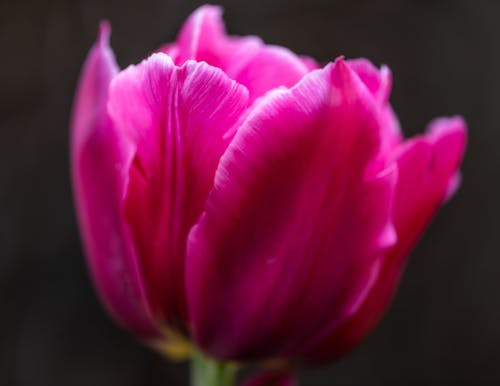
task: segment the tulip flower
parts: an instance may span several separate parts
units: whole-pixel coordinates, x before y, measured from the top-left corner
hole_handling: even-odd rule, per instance
[[[456,191],[459,183],[458,171],[466,143],[466,125],[459,116],[432,121],[425,133],[405,140],[389,101],[391,74],[387,67],[377,68],[365,59],[347,60],[341,57],[323,67],[282,47],[266,45],[259,38],[227,36],[223,27],[220,7],[202,6],[189,17],[175,42],[167,45],[142,62],[120,71],[109,46],[110,28],[105,22],[83,68],[73,111],[71,149],[74,192],[80,228],[90,270],[100,298],[116,321],[146,343],[174,357],[194,356],[196,385],[232,385],[235,363],[319,363],[336,359],[353,348],[372,330],[386,310],[395,291],[408,254],[441,205]],[[251,384],[291,384],[287,371],[254,379]]]

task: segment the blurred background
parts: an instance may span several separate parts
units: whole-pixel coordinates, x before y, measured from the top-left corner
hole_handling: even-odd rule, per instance
[[[470,142],[463,168],[464,184],[456,197],[443,208],[413,253],[397,297],[378,329],[354,352],[338,363],[318,369],[305,369],[300,373],[302,386],[341,385],[500,385],[500,260],[498,245],[500,234],[500,75],[500,1],[318,0],[235,0],[216,2],[225,6],[225,17],[230,34],[257,34],[269,43],[279,44],[326,62],[342,54],[349,58],[363,56],[390,66],[394,76],[392,102],[407,135],[422,131],[429,120],[439,115],[463,114],[470,126]],[[121,67],[138,61],[164,42],[173,40],[185,17],[202,2],[183,0],[95,0],[91,1],[45,0],[0,0],[0,304],[0,384],[22,386],[118,386],[187,385],[187,365],[168,363],[116,327],[107,317],[96,298],[84,262],[73,210],[68,163],[68,124],[73,94],[82,62],[96,35],[99,19],[108,18],[113,26],[112,44]]]

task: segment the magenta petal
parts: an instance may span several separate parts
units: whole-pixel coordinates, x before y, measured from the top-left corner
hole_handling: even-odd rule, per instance
[[[387,103],[389,98],[392,84],[392,80],[391,73],[388,67],[384,66],[379,70],[367,59],[362,58],[360,59],[356,59],[348,60],[347,62],[351,68],[355,71],[371,93],[372,93],[375,99],[380,103]]]
[[[245,37],[239,37],[227,36],[222,19],[222,8],[215,6],[206,5],[197,9],[187,20],[179,34],[176,44],[165,46],[162,50],[172,56],[176,64],[180,64],[189,59],[206,62],[211,65],[222,69],[231,78],[246,86],[249,90],[252,101],[272,89],[281,86],[291,87],[299,81],[313,66],[312,60],[299,57],[286,48],[264,44],[259,38],[253,36]]]
[[[379,149],[378,107],[372,96],[356,74],[341,59],[323,69],[312,72],[292,90],[276,90],[260,100],[246,118],[221,160],[202,218],[189,234],[187,261],[187,289],[194,336],[199,344],[210,353],[218,357],[247,358],[254,356],[274,356],[293,351],[327,323],[339,323],[350,314],[364,295],[382,252],[396,241],[390,218],[393,192],[396,179],[395,169],[374,175],[367,175],[367,167]]]
[[[72,119],[71,145],[74,192],[80,228],[86,253],[95,284],[102,300],[114,316],[126,327],[145,339],[156,337],[158,333],[149,313],[144,287],[133,244],[122,214],[124,197],[128,178],[128,170],[134,151],[116,130],[109,118],[106,109],[109,85],[118,70],[113,54],[108,45],[109,29],[108,24],[102,24],[99,39],[90,52],[84,65],[77,93]]]
[[[443,202],[458,185],[457,174],[466,144],[466,125],[461,117],[445,119],[439,119],[432,122],[424,136],[408,140],[395,152],[395,158],[402,172],[402,181],[398,183],[397,208],[395,218],[398,234],[404,235],[403,240],[408,240],[408,244],[413,244],[419,236],[435,212]],[[414,217],[418,215],[419,221]]]
[[[220,46],[224,44],[225,36],[225,28],[222,19],[222,8],[218,6],[208,5],[203,5],[194,11],[185,22],[178,36],[176,43],[178,50],[178,64],[182,64],[187,60],[192,59],[200,61],[202,60],[216,67],[221,67],[223,58],[219,57],[219,54],[222,49]]]
[[[254,100],[268,91],[281,86],[290,87],[297,83],[310,69],[297,57],[287,49],[279,46],[269,46],[259,45],[259,47],[245,64],[231,62],[225,70],[229,76],[248,87],[251,96]]]
[[[380,274],[370,293],[353,316],[327,338],[312,347],[306,355],[307,359],[313,361],[322,361],[331,360],[344,354],[361,341],[374,327],[387,307],[393,295],[405,264],[407,254],[416,242],[439,207],[450,194],[451,189],[456,188],[456,177],[466,144],[466,126],[462,118],[439,119],[431,124],[427,135],[408,140],[396,151],[395,160],[399,169],[399,174],[394,211],[395,215],[395,225],[398,236],[398,242],[386,252],[381,268]]]
[[[381,151],[384,153],[391,151],[400,144],[403,138],[398,120],[389,103],[389,98],[392,85],[392,77],[390,69],[385,65],[378,69],[368,60],[362,58],[347,61],[352,69],[357,73],[360,78],[373,95],[375,99],[381,106],[381,113],[382,143]]]
[[[290,372],[284,371],[267,371],[259,374],[251,378],[244,383],[243,386],[297,386],[298,384],[293,376]]]
[[[184,265],[186,238],[189,230],[202,213],[207,195],[212,186],[216,167],[231,138],[228,133],[248,104],[248,92],[244,87],[231,80],[220,70],[203,63],[187,61],[180,67],[175,66],[168,56],[160,53],[152,56],[137,66],[131,66],[116,77],[111,86],[109,108],[112,119],[124,139],[133,144],[135,152],[130,171],[130,181],[125,201],[125,214],[136,244],[154,314],[172,327],[185,328],[187,319],[184,286]]]
[[[390,137],[393,144],[398,144],[402,139],[402,133],[397,119],[389,103],[389,98],[392,86],[392,75],[390,69],[384,65],[379,69],[374,66],[368,59],[361,58],[347,61],[352,69],[357,73],[360,78],[373,95],[375,99],[382,107],[383,122],[382,127],[384,134]]]

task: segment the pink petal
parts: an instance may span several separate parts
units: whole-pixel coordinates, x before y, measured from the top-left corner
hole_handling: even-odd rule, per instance
[[[77,93],[72,119],[71,147],[74,193],[83,242],[94,281],[102,301],[107,305],[109,310],[124,326],[145,338],[157,337],[158,333],[149,313],[144,287],[133,244],[122,214],[124,196],[128,179],[127,172],[133,156],[133,150],[129,144],[123,140],[110,120],[106,110],[109,84],[118,71],[113,54],[108,45],[110,31],[108,24],[102,24],[99,39],[90,52],[84,65]]]
[[[379,71],[371,62],[366,59],[361,58],[348,61],[349,65],[358,75],[380,105],[382,110],[381,114],[382,140],[381,152],[385,153],[391,151],[401,143],[403,137],[398,120],[389,103],[389,98],[392,85],[392,77],[390,69],[386,66],[382,66]]]
[[[307,68],[310,71],[315,70],[320,68],[322,67],[318,64],[314,58],[307,56],[303,55],[300,57],[303,63]]]
[[[212,186],[216,167],[231,138],[227,133],[247,106],[248,100],[247,90],[230,79],[220,70],[203,63],[188,61],[177,68],[166,54],[155,54],[137,66],[132,66],[121,73],[113,80],[110,93],[109,110],[114,123],[121,133],[135,148],[134,160],[131,166],[130,179],[125,205],[125,215],[135,240],[154,314],[171,326],[184,327],[187,319],[184,286],[184,264],[187,233],[202,213],[207,195]]]
[[[398,236],[398,242],[388,250],[383,261],[380,274],[370,293],[353,316],[329,336],[310,349],[306,356],[310,361],[321,361],[332,360],[350,350],[364,338],[374,327],[387,307],[394,293],[405,265],[406,257],[450,191],[450,184],[455,187],[457,170],[460,164],[466,143],[466,125],[461,118],[440,119],[433,123],[425,136],[417,137],[406,142],[396,151],[395,157],[399,170],[399,176],[395,204],[395,224]]]
[[[243,386],[297,386],[298,384],[292,374],[286,371],[267,371],[259,374],[253,377],[244,383]]]
[[[357,75],[341,59],[323,69],[313,72],[291,90],[276,90],[259,101],[239,128],[236,136],[222,158],[202,218],[189,235],[187,261],[187,289],[194,336],[199,344],[211,354],[221,358],[245,358],[274,356],[295,350],[311,335],[327,323],[340,323],[366,294],[366,287],[378,266],[377,260],[383,251],[395,241],[390,216],[396,169],[367,175],[367,167],[378,150],[380,130],[376,103]]]
[[[176,43],[179,53],[179,65],[187,60],[192,59],[200,61],[204,61],[216,67],[221,67],[223,58],[219,57],[221,41],[225,39],[225,28],[222,19],[222,8],[218,6],[208,5],[203,5],[194,11],[185,22],[178,36]]]
[[[362,58],[349,60],[347,62],[360,78],[368,89],[373,95],[376,100],[381,104],[388,103],[392,84],[392,78],[391,73],[388,67],[382,66],[380,70],[375,67],[369,60]]]
[[[313,66],[311,60],[300,58],[287,49],[282,47],[266,45],[258,38],[253,36],[245,37],[227,37],[222,19],[222,8],[215,6],[206,5],[197,9],[187,20],[179,34],[176,44],[165,46],[164,52],[172,55],[176,64],[180,64],[189,59],[206,62],[211,65],[222,69],[231,78],[246,86],[249,90],[251,100],[255,99],[272,89],[281,86],[290,87],[297,83]]]

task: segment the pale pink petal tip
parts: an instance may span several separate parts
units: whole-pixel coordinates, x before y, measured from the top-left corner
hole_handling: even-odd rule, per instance
[[[467,125],[464,119],[460,115],[448,118],[439,118],[434,120],[428,125],[427,132],[430,138],[430,141],[436,144],[441,141],[444,145],[440,147],[441,158],[453,160],[457,158],[454,154],[458,154],[458,158],[457,162],[460,162],[463,156],[465,150],[467,139]],[[461,175],[459,171],[456,171],[450,179],[445,192],[443,201],[445,203],[451,199],[461,185]],[[443,152],[449,153],[448,157],[444,156]]]
[[[345,56],[343,55],[338,56],[334,61],[334,64],[341,63],[345,63]]]
[[[460,172],[458,172],[454,174],[454,175],[450,180],[449,185],[448,183],[447,189],[445,194],[444,203],[448,202],[454,195],[458,190],[460,187],[462,181],[462,177]]]
[[[222,7],[218,5],[206,4],[201,6],[194,11],[192,16],[194,17],[199,16],[203,16],[207,15],[210,17],[216,17],[220,18],[222,15],[224,11],[223,7]]]
[[[467,125],[463,117],[459,116],[454,116],[450,117],[444,117],[435,119],[429,123],[426,131],[434,138],[440,137],[454,132],[460,134],[466,139],[467,133]]]
[[[99,29],[98,40],[100,44],[107,45],[109,44],[111,32],[111,25],[109,21],[105,20],[102,20],[99,25]]]

